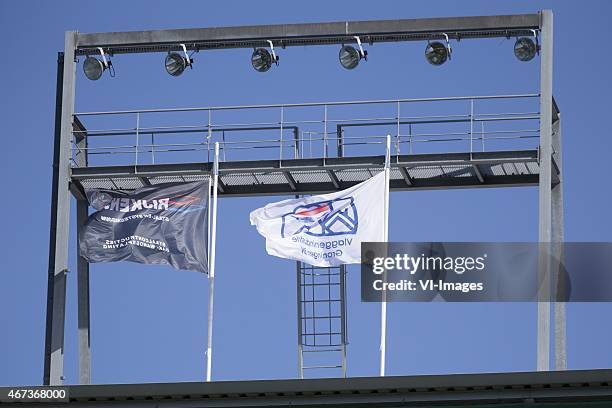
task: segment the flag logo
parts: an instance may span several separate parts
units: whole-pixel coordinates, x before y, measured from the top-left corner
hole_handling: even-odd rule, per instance
[[[309,204],[296,206],[292,211],[282,216],[281,236],[284,238],[303,233],[312,236],[320,237],[327,236],[350,235],[356,234],[358,229],[358,214],[353,197],[343,197],[343,198],[321,201]]]
[[[291,199],[269,204],[250,213],[250,222],[266,240],[266,251],[271,255],[307,263],[311,265],[324,267],[361,262],[361,242],[384,242],[385,209],[387,185],[385,172],[381,172],[367,180],[341,191],[314,196]]]

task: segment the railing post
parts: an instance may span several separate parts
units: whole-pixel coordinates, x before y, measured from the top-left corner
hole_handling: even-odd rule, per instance
[[[212,137],[212,130],[211,115],[211,111],[212,110],[208,109],[208,124],[207,147],[207,161],[210,162],[210,145]]]
[[[484,121],[481,121],[481,136],[482,152],[486,151],[485,150],[485,136],[484,125]]]
[[[312,141],[313,132],[310,132],[310,131],[306,133],[309,135],[309,149],[310,153],[309,157],[312,158],[313,156],[313,139]]]
[[[298,127],[294,127],[293,131],[294,141],[294,158],[299,160],[300,156],[300,148],[299,143],[300,145],[299,131]]]
[[[343,134],[344,130],[341,124],[339,124],[335,127],[337,128],[336,132],[337,142],[337,155],[338,157],[342,157],[344,153]]]
[[[413,153],[412,140],[412,123],[409,123],[409,154],[411,154]]]
[[[280,164],[282,167],[283,139],[283,132],[284,112],[284,106],[281,106],[280,113],[280,159],[279,157]]]
[[[327,142],[327,123],[328,107],[326,103],[324,106],[324,121],[323,142],[323,152],[324,166],[325,164],[325,160],[327,156],[327,147],[328,149]]]
[[[470,98],[470,160],[472,159],[473,147],[473,124],[474,104],[474,100]]]
[[[139,136],[139,130],[140,116],[140,112],[137,112],[136,117],[136,136],[135,155],[135,172],[137,172],[138,160],[138,156]]]
[[[400,123],[401,125],[400,118],[400,102],[398,99],[397,104],[397,128],[396,147],[396,152],[397,160],[399,160],[400,146]]]

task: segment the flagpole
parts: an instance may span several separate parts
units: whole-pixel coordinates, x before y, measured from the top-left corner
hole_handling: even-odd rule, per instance
[[[207,253],[208,270],[210,270],[210,264],[211,242],[211,210],[210,210],[212,199],[212,173],[208,177],[208,186],[209,186],[208,190],[207,213],[207,250],[206,255]]]
[[[219,164],[219,142],[215,142],[215,151],[213,169],[213,201],[212,226],[209,259],[209,291],[208,314],[207,348],[206,355],[207,359],[206,374],[206,381],[211,382],[212,350],[213,311],[214,301],[215,260],[216,242],[217,199]]]
[[[391,140],[391,136],[387,134],[386,143],[385,164],[384,168],[385,176],[384,211],[384,223],[383,234],[384,242],[388,243],[388,229],[389,207],[389,192],[390,170],[390,162]],[[380,376],[385,376],[386,339],[387,304],[386,297],[386,291],[383,291],[383,297],[381,305],[381,325],[380,348]],[[385,272],[385,281],[386,279],[386,270]],[[387,244],[383,247],[387,248]]]

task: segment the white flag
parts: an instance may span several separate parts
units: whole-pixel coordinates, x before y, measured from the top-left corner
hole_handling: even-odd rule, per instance
[[[360,263],[361,242],[384,241],[385,192],[386,188],[384,171],[359,184],[339,192],[296,199],[291,199],[269,204],[250,213],[250,222],[266,240],[266,247],[268,254],[307,263],[316,266],[337,266],[341,264]]]

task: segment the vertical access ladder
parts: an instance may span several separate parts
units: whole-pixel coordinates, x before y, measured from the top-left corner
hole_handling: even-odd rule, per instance
[[[342,265],[337,267],[318,267],[297,261],[297,290],[298,328],[298,356],[299,378],[304,378],[306,370],[318,371],[323,370],[334,370],[346,378],[346,351],[347,341],[346,318],[346,267]]]

